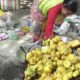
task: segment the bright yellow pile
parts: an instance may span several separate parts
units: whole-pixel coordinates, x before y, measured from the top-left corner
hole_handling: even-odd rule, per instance
[[[76,76],[80,75],[80,48],[77,49],[78,55],[79,55],[78,57],[73,54],[71,47],[76,47],[74,46],[80,45],[80,41],[78,40],[71,41],[66,43],[62,42],[58,36],[55,36],[54,38],[43,41],[43,47],[40,49],[36,48],[38,49],[33,50],[26,55],[26,61],[28,62],[28,66],[26,63],[26,68],[25,73],[24,71],[25,76],[24,80],[69,80],[73,77],[78,77]],[[34,78],[36,79],[33,79]]]
[[[4,16],[4,13],[1,9],[0,12],[0,16]]]
[[[27,26],[22,27],[21,29],[23,32],[28,33],[30,30],[31,29]]]

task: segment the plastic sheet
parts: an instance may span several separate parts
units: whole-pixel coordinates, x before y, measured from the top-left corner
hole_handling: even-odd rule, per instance
[[[25,57],[28,52],[37,48],[41,48],[41,43],[40,45],[41,41],[38,41],[34,43],[28,43],[27,45],[21,46],[17,52],[17,55],[19,62],[24,63],[25,61]]]

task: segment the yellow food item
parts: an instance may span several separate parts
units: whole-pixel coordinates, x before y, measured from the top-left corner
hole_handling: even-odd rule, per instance
[[[4,16],[4,13],[1,9],[0,12],[0,16]]]
[[[73,72],[71,71],[67,73],[66,74],[69,79],[71,79],[73,76]]]
[[[79,45],[80,45],[80,41],[78,40],[74,40],[70,42],[69,41],[69,45],[72,47],[75,47]]]
[[[65,68],[63,66],[59,66],[57,69],[57,71],[61,73],[65,72]]]
[[[54,43],[59,43],[57,42],[61,41],[60,37],[56,35],[53,39],[52,39]]]
[[[67,58],[68,58],[68,61],[69,59],[71,63],[75,63],[76,61],[76,56],[73,54],[69,54]]]
[[[44,48],[43,46],[41,52],[43,53],[47,53],[49,48],[48,46],[44,46]]]
[[[76,63],[75,68],[78,70],[80,70],[80,63]]]
[[[62,66],[63,65],[63,61],[62,60],[58,60],[57,63],[58,66]]]
[[[75,70],[75,66],[73,65],[70,67],[71,71],[74,71]]]
[[[80,48],[77,48],[78,55],[80,56]]]
[[[59,58],[61,57],[61,55],[59,51],[57,51],[56,53],[55,51],[55,56]]]
[[[44,72],[48,74],[51,73],[51,67],[52,66],[48,65],[44,67]]]
[[[78,70],[73,72],[73,77],[77,77],[79,75],[79,71]]]
[[[24,27],[22,27],[21,30],[26,33],[30,31],[30,28],[26,26]]]
[[[63,61],[63,64],[65,68],[70,68],[71,64],[72,63],[68,60],[64,60],[66,61]]]
[[[58,46],[65,46],[65,43],[61,41],[59,43],[58,41]]]
[[[69,80],[69,79],[66,75],[62,77],[64,78],[61,80]]]

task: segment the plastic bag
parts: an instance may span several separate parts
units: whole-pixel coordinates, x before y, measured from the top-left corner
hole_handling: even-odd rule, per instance
[[[27,16],[22,18],[21,21],[20,26],[23,27],[27,27],[25,26],[29,27],[31,33],[33,29],[33,21],[30,16],[31,15],[27,15]]]
[[[16,34],[14,31],[9,31],[7,32],[10,39],[13,40],[17,40],[18,38],[17,32]]]
[[[23,19],[22,17],[20,25],[22,27],[23,26],[27,26],[27,21],[24,17]]]
[[[37,43],[28,43],[28,44],[24,46],[20,46],[19,50],[17,52],[17,56],[19,61],[23,63],[25,62],[25,57],[28,52],[37,48],[41,48],[40,41],[35,42]]]
[[[7,19],[6,24],[7,22],[8,29],[13,29],[14,23],[11,19],[11,16],[9,15],[7,15]]]
[[[0,36],[0,41],[5,40],[8,38],[8,35],[4,33],[1,33]]]
[[[5,21],[0,20],[0,32],[5,32],[7,30],[7,26]]]

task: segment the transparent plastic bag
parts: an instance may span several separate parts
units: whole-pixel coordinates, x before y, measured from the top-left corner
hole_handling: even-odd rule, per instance
[[[27,26],[27,19],[23,18],[22,17],[20,25],[21,27],[26,26]]]
[[[7,26],[5,21],[0,20],[0,32],[5,32],[7,30]]]
[[[29,27],[31,32],[32,32],[33,25],[33,21],[30,16],[31,15],[27,15],[27,16],[21,19],[20,26],[22,27],[26,26]]]
[[[7,23],[8,29],[13,29],[14,23],[11,19],[11,16],[8,16],[6,23]]]

